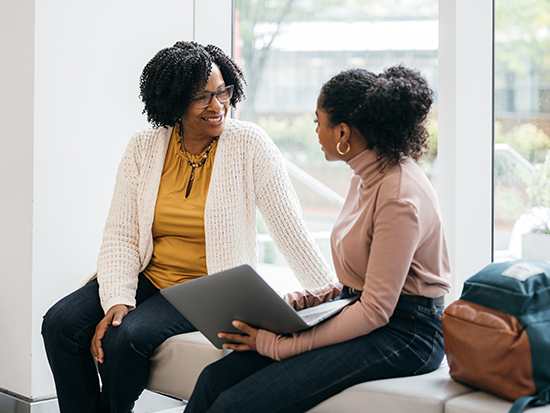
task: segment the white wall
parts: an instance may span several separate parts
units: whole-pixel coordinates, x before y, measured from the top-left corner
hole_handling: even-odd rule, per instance
[[[34,39],[34,2],[30,0],[9,0],[0,2],[0,186],[0,387],[29,390],[29,373],[31,369],[31,335],[32,251],[32,223],[33,135],[34,117],[33,113]]]
[[[0,151],[0,387],[33,400],[49,397],[55,393],[40,334],[42,316],[54,302],[76,288],[94,270],[104,222],[108,211],[117,166],[132,132],[147,125],[139,97],[139,76],[145,64],[159,50],[181,40],[209,41],[231,52],[231,0],[200,1],[196,0],[81,0],[3,0],[0,6]],[[216,19],[226,23],[209,24],[209,30],[195,30],[196,22],[202,22],[216,9]]]

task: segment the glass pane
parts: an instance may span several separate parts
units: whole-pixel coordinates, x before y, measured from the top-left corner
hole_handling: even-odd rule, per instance
[[[546,256],[541,256],[539,251],[528,247],[533,236],[532,232],[548,232],[550,197],[550,159],[547,155],[550,148],[550,73],[546,71],[550,62],[548,52],[550,41],[550,2],[541,0],[495,0],[495,82],[494,86],[495,124],[495,172],[494,191],[495,195],[494,230],[495,261],[524,257],[550,259],[550,247],[546,247]],[[541,244],[537,239],[535,245]]]
[[[422,167],[434,182],[436,178],[437,119],[438,1],[430,0],[236,0],[235,5],[235,59],[243,67],[248,83],[245,100],[236,112],[235,117],[260,124],[275,142],[289,163],[291,178],[300,198],[306,222],[328,261],[332,262],[329,243],[329,235],[347,192],[351,169],[342,162],[327,162],[320,148],[313,123],[317,97],[321,86],[333,76],[345,69],[360,67],[378,73],[393,65],[402,64],[419,69],[425,75],[436,94],[436,102],[430,115],[431,145],[432,152],[421,161]],[[261,237],[262,261],[284,265],[284,260],[278,255],[267,237]],[[259,217],[259,230],[265,231]]]

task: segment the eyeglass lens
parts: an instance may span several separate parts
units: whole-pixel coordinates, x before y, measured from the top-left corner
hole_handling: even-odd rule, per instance
[[[233,85],[230,85],[219,90],[213,93],[207,92],[203,92],[198,94],[194,96],[193,100],[193,104],[198,108],[203,108],[209,106],[213,96],[215,95],[219,102],[223,103],[231,99],[233,91]]]

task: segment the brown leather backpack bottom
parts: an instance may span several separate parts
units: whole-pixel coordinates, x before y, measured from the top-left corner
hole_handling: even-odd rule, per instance
[[[534,395],[536,390],[533,378],[533,370],[531,352],[528,336],[516,318],[501,312],[459,299],[444,310],[442,325],[446,352],[452,378],[456,380],[513,401],[520,397]]]

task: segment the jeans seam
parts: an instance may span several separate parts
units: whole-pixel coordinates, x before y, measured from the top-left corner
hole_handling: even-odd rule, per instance
[[[78,369],[80,373],[80,380],[78,380],[78,384],[81,388],[81,394],[85,394],[85,388],[84,384],[85,382],[85,378],[83,375],[84,371],[84,367],[82,363],[82,359],[79,357],[77,357],[77,360],[80,365],[80,368]],[[90,400],[87,398],[82,402],[84,402],[86,410],[86,412],[93,413],[93,410],[90,409],[94,406],[90,406],[87,402]],[[75,349],[74,354],[77,354],[79,345],[75,342],[74,345],[75,345]],[[90,357],[92,357],[92,355],[90,352]]]

